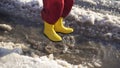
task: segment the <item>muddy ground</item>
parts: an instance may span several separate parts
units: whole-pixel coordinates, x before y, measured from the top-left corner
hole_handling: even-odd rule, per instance
[[[74,17],[69,17],[65,19],[66,24],[64,25],[74,28],[74,32],[70,34],[64,34],[58,33],[63,39],[63,41],[59,42],[53,42],[44,36],[43,32],[44,24],[39,18],[39,11],[35,11],[40,9],[38,7],[38,1],[37,4],[33,2],[33,4],[31,1],[30,4],[32,3],[32,7],[31,4],[29,7],[29,2],[22,6],[15,2],[15,3],[9,0],[7,1],[4,0],[0,2],[0,24],[6,24],[11,26],[13,30],[9,31],[6,29],[0,28],[0,42],[9,42],[25,44],[27,46],[22,48],[23,52],[22,54],[25,55],[33,57],[38,56],[40,57],[46,55],[52,54],[56,57],[54,58],[65,60],[70,63],[75,65],[80,64],[87,65],[91,67],[94,65],[93,68],[119,68],[120,66],[120,28],[118,24],[109,24],[109,20],[107,24],[109,25],[103,24],[104,25],[97,24],[100,22],[96,22],[96,19],[94,25],[89,24],[89,22],[83,23],[80,22],[79,19],[79,14],[78,16],[77,11],[86,12],[84,11],[90,10],[91,12],[91,10],[96,13],[100,13],[104,15],[108,13],[109,14],[112,16],[117,16],[114,18],[118,18],[120,15],[119,4],[117,1],[112,3],[108,1],[104,2],[102,1],[104,0],[89,0],[94,2],[92,2],[92,3],[87,0],[76,0],[75,5],[77,5],[81,9],[75,10],[76,6],[75,7],[74,11],[72,12],[73,14],[76,13],[76,14],[72,16],[76,16]],[[102,21],[104,24],[104,17]],[[34,8],[37,6],[37,9]],[[78,18],[74,19],[76,17],[78,17]],[[96,15],[95,13],[94,17]],[[107,22],[106,20],[105,24]],[[15,12],[16,9],[16,14]],[[86,64],[89,63],[91,64]],[[17,5],[17,9],[16,7]],[[26,10],[27,8],[27,12]]]
[[[120,56],[119,47],[120,49],[119,43],[118,41],[102,40],[104,39],[96,38],[86,37],[80,33],[78,34],[75,33],[80,29],[74,31],[73,33],[69,34],[65,34],[57,33],[64,38],[62,42],[53,42],[44,36],[43,31],[43,23],[36,23],[32,22],[26,25],[27,24],[19,24],[15,22],[22,22],[25,20],[18,19],[18,21],[16,21],[10,18],[10,16],[7,16],[2,14],[0,18],[0,23],[11,25],[12,29],[11,31],[7,31],[2,29],[0,31],[0,41],[9,42],[20,43],[24,43],[26,45],[27,49],[25,48],[23,48],[23,55],[25,55],[33,57],[36,55],[38,56],[42,56],[52,54],[54,54],[55,58],[62,59],[68,61],[69,63],[77,65],[78,64],[84,64],[89,62],[89,63],[93,64],[95,62],[100,63],[98,64],[102,65],[102,68],[118,68],[120,62],[119,60]],[[69,26],[75,29],[76,29],[73,24],[74,23],[70,23]],[[97,68],[100,66],[98,65],[99,66],[95,68]],[[67,27],[67,24],[66,25]]]

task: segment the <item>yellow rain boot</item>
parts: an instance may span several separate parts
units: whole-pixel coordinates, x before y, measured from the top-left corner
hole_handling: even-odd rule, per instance
[[[66,33],[70,33],[73,32],[73,29],[68,27],[65,27],[63,24],[63,18],[61,16],[59,19],[55,24],[55,28],[54,28],[56,32]]]
[[[54,25],[48,24],[50,23],[45,22],[44,25],[44,33],[50,40],[55,41],[61,41],[63,39],[55,32],[54,28]]]

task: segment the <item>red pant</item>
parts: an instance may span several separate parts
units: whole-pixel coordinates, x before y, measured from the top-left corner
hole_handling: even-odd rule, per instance
[[[63,18],[67,16],[69,13],[73,5],[73,0],[43,0],[43,7],[44,7],[41,13],[43,20],[49,23],[50,24],[55,24],[55,23],[60,17],[64,17]]]

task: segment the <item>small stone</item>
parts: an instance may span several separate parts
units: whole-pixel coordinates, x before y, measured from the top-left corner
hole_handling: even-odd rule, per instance
[[[6,31],[11,31],[12,29],[13,28],[9,25],[4,24],[0,24],[0,28]]]
[[[68,47],[66,46],[64,46],[63,54],[64,52],[65,54],[68,50]]]
[[[94,65],[97,67],[101,67],[101,65],[99,63],[95,62],[94,61]]]
[[[94,66],[90,63],[88,63],[88,65],[90,68],[94,68]]]
[[[107,33],[103,35],[105,38],[106,39],[112,38],[113,33],[112,35],[112,33]]]

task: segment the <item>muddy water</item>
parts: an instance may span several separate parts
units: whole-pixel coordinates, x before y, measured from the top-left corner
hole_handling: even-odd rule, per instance
[[[85,37],[83,35],[74,33],[66,35],[64,34],[60,34],[59,32],[59,35],[63,37],[63,41],[61,42],[53,42],[46,38],[43,33],[43,23],[39,24],[40,23],[29,22],[29,24],[25,24],[26,21],[19,19],[18,20],[12,19],[8,16],[4,15],[1,15],[0,19],[0,23],[5,23],[11,25],[13,28],[13,30],[9,32],[4,31],[0,31],[0,36],[4,37],[4,39],[0,39],[0,41],[19,43],[24,43],[30,49],[24,50],[26,49],[23,49],[24,53],[24,55],[33,56],[35,54],[39,56],[48,55],[52,53],[54,54],[55,58],[57,58],[65,60],[72,64],[81,64],[85,65],[89,67],[100,68],[119,68],[120,66],[120,44],[118,42],[114,42],[97,39],[93,38]],[[19,24],[17,24],[21,22],[23,23]]]

